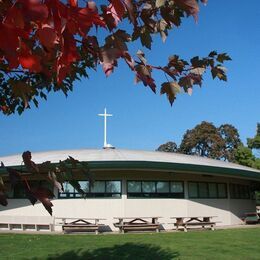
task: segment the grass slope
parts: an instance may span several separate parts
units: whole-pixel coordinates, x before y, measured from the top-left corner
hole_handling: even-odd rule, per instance
[[[158,259],[162,260],[175,259],[260,259],[260,228],[252,228],[248,229],[219,230],[212,232],[213,231],[167,233],[111,235],[36,235],[14,234],[0,234],[0,259],[70,259],[74,260],[81,259],[121,259],[125,260],[134,259]]]

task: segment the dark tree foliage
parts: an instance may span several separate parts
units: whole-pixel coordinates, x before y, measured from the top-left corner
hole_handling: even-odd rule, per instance
[[[251,149],[242,145],[238,147],[238,148],[235,152],[234,156],[235,158],[235,162],[242,165],[250,167],[254,167],[255,161],[255,156],[253,154]]]
[[[159,146],[156,151],[167,152],[177,152],[178,148],[176,143],[171,141],[168,142]]]
[[[193,129],[187,130],[183,137],[182,141],[179,147],[177,146],[175,142],[168,142],[158,147],[157,151],[176,152],[191,155],[195,155],[207,157],[215,159],[224,160],[231,162],[235,162],[235,152],[238,147],[242,144],[239,135],[238,130],[233,126],[229,124],[224,124],[219,127],[218,128],[211,123],[204,121],[203,122],[194,127]]]
[[[232,162],[236,161],[235,160],[234,154],[236,149],[242,144],[239,135],[238,130],[233,126],[229,124],[222,124],[218,129],[218,131],[223,139],[225,143],[225,146],[223,150],[223,159]]]
[[[192,155],[196,155],[210,158],[219,159],[223,158],[224,151],[225,145],[225,141],[222,137],[217,128],[211,123],[204,121],[202,123],[196,126],[192,130],[187,130],[183,137],[182,141],[179,148],[179,152],[186,154]]]
[[[260,158],[259,158],[254,154],[252,150],[254,149],[259,150],[260,148],[260,125],[259,122],[257,125],[257,129],[256,134],[254,138],[248,138],[247,141],[248,147],[242,146],[240,146],[237,150],[235,154],[235,158],[236,162],[240,164],[258,169],[260,169]]]
[[[260,149],[260,123],[258,123],[257,126],[257,130],[256,134],[254,138],[249,138],[247,139],[248,147],[252,149],[258,149],[256,150]]]

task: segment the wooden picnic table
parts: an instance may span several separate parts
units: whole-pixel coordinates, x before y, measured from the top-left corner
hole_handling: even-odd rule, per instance
[[[75,232],[95,232],[97,235],[99,232],[99,227],[105,225],[98,222],[101,220],[106,220],[103,218],[74,218],[60,217],[56,217],[56,219],[60,219],[63,221],[60,223],[62,226],[62,231],[63,229],[64,233]],[[68,222],[65,220],[73,220],[72,222]]]
[[[158,217],[114,217],[114,219],[118,219],[118,222],[113,225],[118,228],[120,229],[118,230],[122,233],[124,233],[126,231],[146,231],[153,230],[157,232],[159,232],[160,224],[158,221],[159,218],[162,218],[157,216]]]
[[[172,219],[176,219],[176,223],[173,224],[175,225],[177,230],[180,228],[178,227],[183,227],[185,232],[187,232],[188,226],[200,226],[203,228],[210,227],[211,230],[214,230],[217,222],[216,221],[212,221],[212,217],[213,218],[218,216],[199,216],[183,217],[177,216],[179,217],[171,217]]]

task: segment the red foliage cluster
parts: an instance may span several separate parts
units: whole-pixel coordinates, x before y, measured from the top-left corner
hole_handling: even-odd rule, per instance
[[[136,76],[136,81],[141,81],[155,92],[156,86],[151,74],[153,69],[159,69],[174,79],[174,83],[163,87],[161,93],[173,97],[169,99],[172,104],[176,93],[175,87],[186,87],[178,82],[178,77],[187,76],[187,71],[198,67],[185,63],[181,70],[169,63],[165,67],[148,65],[143,54],[138,56],[138,60],[134,60],[128,51],[128,44],[139,39],[144,46],[150,49],[152,41],[151,35],[158,34],[165,40],[169,30],[180,25],[182,17],[192,15],[196,21],[199,10],[199,2],[206,3],[206,0],[142,0],[138,1],[130,0],[110,0],[105,4],[99,6],[93,1],[84,1],[84,5],[80,5],[77,0],[7,0],[0,2],[0,72],[13,78],[5,83],[11,89],[0,91],[0,108],[6,114],[14,112],[19,104],[16,100],[21,100],[23,108],[28,107],[31,100],[37,105],[36,96],[46,97],[42,90],[61,90],[65,93],[73,87],[64,87],[66,79],[74,80],[79,77],[75,74],[79,72],[81,77],[85,73],[78,69],[81,60],[87,63],[83,67],[93,67],[97,64],[101,64],[106,75],[110,75],[120,58],[124,59]],[[221,79],[225,79],[223,69],[214,63],[200,62],[199,66],[204,69],[209,66],[216,71],[216,75]],[[194,72],[189,77],[190,88],[195,84],[201,84],[201,74],[195,76]],[[119,29],[119,23],[126,18],[132,26],[130,31]],[[100,28],[104,30],[105,40],[94,32]],[[39,77],[43,80],[34,85],[32,79],[39,81]],[[54,87],[49,87],[52,83]]]

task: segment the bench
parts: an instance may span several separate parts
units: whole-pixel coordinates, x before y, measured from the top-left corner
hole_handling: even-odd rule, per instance
[[[190,227],[194,227],[198,226],[204,228],[209,227],[212,231],[216,229],[215,228],[217,222],[215,221],[211,221],[212,218],[217,216],[208,216],[204,217],[172,217],[176,219],[176,223],[174,223],[174,226],[176,226],[176,230],[179,230],[179,227],[183,227],[184,231],[187,232],[189,225]],[[187,219],[186,221],[184,220]]]
[[[0,219],[0,230],[21,231],[52,231],[54,230],[53,219],[52,217],[48,217],[28,216],[1,216]]]
[[[119,220],[119,222],[115,223],[114,224],[115,227],[119,228],[120,233],[123,233],[129,231],[154,231],[159,232],[160,230],[160,224],[158,223],[158,219],[159,217],[116,217],[118,218],[114,218]],[[151,221],[145,220],[147,219],[151,219]],[[131,220],[129,221],[123,221],[125,220]]]
[[[95,234],[98,234],[99,232],[99,228],[102,226],[104,226],[104,224],[99,224],[99,220],[104,220],[106,219],[94,218],[85,218],[77,219],[71,222],[66,222],[66,219],[76,219],[74,218],[61,218],[62,220],[62,229],[64,233],[81,232],[95,232]]]

